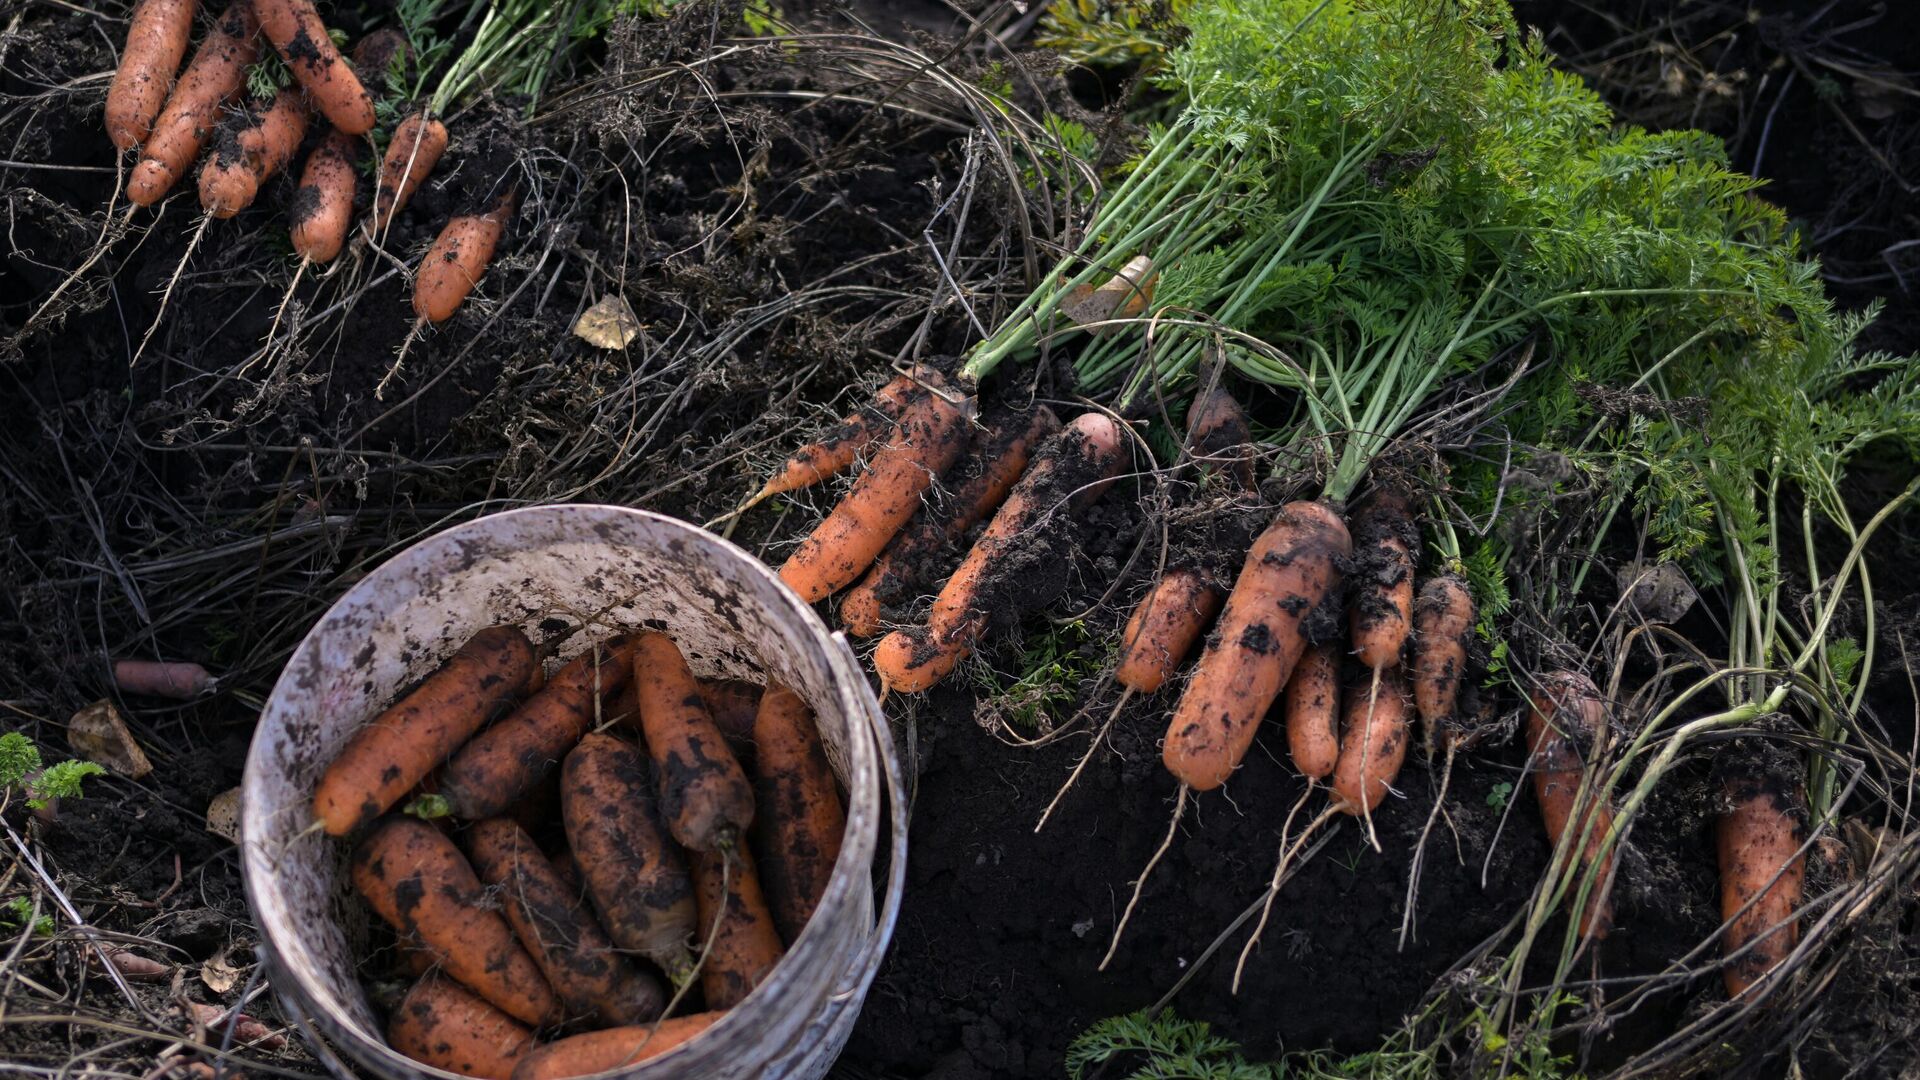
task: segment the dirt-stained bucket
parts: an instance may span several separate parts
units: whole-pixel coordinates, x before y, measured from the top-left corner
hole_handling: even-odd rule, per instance
[[[440,533],[398,554],[348,591],[311,630],[286,665],[259,720],[243,780],[243,867],[248,899],[261,932],[274,992],[327,1065],[342,1076],[449,1077],[391,1051],[356,970],[367,928],[347,875],[349,844],[309,829],[314,782],[355,730],[483,626],[520,624],[537,643],[593,620],[558,649],[558,661],[613,633],[643,626],[663,628],[679,643],[699,676],[778,680],[802,695],[816,714],[829,759],[848,793],[846,838],[828,890],[814,917],[767,980],[703,1036],[656,1059],[607,1075],[641,1078],[820,1077],[843,1048],[892,932],[904,883],[905,819],[898,764],[882,713],[849,647],[757,559],[713,534],[660,515],[615,506],[561,505],[500,513]],[[872,872],[884,847],[887,877],[876,886]]]

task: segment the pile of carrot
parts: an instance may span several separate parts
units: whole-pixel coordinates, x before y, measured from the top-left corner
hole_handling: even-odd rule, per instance
[[[487,1080],[542,1080],[585,1075],[656,1056],[701,1034],[765,980],[814,915],[837,861],[845,822],[843,803],[810,710],[789,688],[697,679],[671,637],[645,630],[599,642],[549,674],[534,644],[515,626],[479,630],[421,683],[357,731],[318,781],[312,802],[318,830],[352,840],[352,884],[394,936],[394,946],[367,958],[370,980],[394,969],[412,984],[389,1011],[388,1042],[420,1063]]]
[[[311,0],[237,0],[217,16],[183,72],[179,69],[191,38],[197,5],[193,0],[139,0],[129,23],[127,43],[108,96],[104,124],[116,148],[138,152],[126,188],[136,206],[151,206],[168,194],[205,150],[198,182],[201,207],[213,218],[230,218],[253,204],[265,182],[291,165],[308,139],[310,120],[320,120],[291,204],[290,225],[294,249],[305,263],[326,264],[342,253],[352,224],[358,189],[357,165],[376,121],[374,102],[354,64],[342,57]],[[484,273],[515,204],[509,193],[473,214],[455,216],[447,224],[416,275],[413,306],[421,319],[436,323],[451,317]],[[423,108],[407,115],[391,132],[364,228],[368,238],[377,243],[444,154],[450,136],[444,124]],[[242,103],[249,69],[262,55],[261,38],[277,53],[295,79],[263,106]],[[383,70],[394,56],[396,31],[383,31],[365,38],[355,57],[362,70]]]

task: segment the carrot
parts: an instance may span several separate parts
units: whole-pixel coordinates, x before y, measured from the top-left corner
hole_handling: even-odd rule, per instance
[[[404,208],[435,166],[447,147],[449,136],[445,124],[423,112],[408,115],[395,129],[381,167],[379,184],[376,190],[373,212],[368,221],[368,229],[376,237],[383,237],[393,218]]]
[[[1050,409],[1040,406],[1023,416],[1015,414],[996,418],[976,435],[959,469],[961,479],[947,499],[923,504],[910,522],[856,586],[841,599],[840,618],[850,634],[866,638],[879,632],[885,607],[913,599],[925,583],[938,577],[938,561],[949,545],[961,539],[973,526],[986,519],[1002,502],[1024,471],[1036,446],[1058,429],[1059,422]]]
[[[416,689],[357,731],[320,779],[314,798],[314,812],[330,835],[341,836],[367,824],[392,807],[476,731],[526,681],[528,669],[536,664],[533,646],[518,628],[500,625],[479,631]]]
[[[1335,511],[1324,503],[1300,501],[1287,504],[1253,545],[1212,638],[1204,651],[1171,720],[1163,746],[1163,763],[1178,779],[1200,791],[1222,786],[1243,758],[1264,715],[1290,677],[1308,643],[1301,625],[1341,577],[1339,563],[1350,555],[1351,543],[1346,527]]]
[[[142,156],[128,177],[128,196],[137,205],[150,206],[166,194],[194,160],[217,122],[222,104],[239,95],[245,84],[246,69],[257,59],[257,27],[251,5],[243,0],[226,9],[200,44],[142,145]]]
[[[540,690],[507,716],[472,739],[455,754],[442,773],[440,791],[454,817],[470,820],[497,816],[540,783],[595,722],[602,693],[616,692],[631,679],[633,646],[629,640],[617,639],[606,648],[593,647],[561,668]]]
[[[795,941],[812,916],[827,887],[839,855],[844,832],[845,814],[814,718],[804,702],[789,689],[772,684],[762,696],[752,733],[757,750],[754,780],[757,814],[751,834],[760,869],[759,877],[782,939]]]
[[[341,57],[310,0],[252,0],[262,33],[272,44],[333,127],[350,135],[365,135],[375,124],[373,102],[349,64]]]
[[[133,149],[148,137],[186,52],[190,39],[197,0],[139,0],[130,17],[126,45],[106,99],[105,123],[111,142],[120,150]]]
[[[710,1011],[666,1020],[659,1024],[612,1028],[573,1036],[545,1044],[526,1056],[515,1069],[511,1080],[563,1080],[610,1071],[649,1060],[690,1041],[705,1031],[725,1015],[725,1011]]]
[[[744,845],[732,852],[712,851],[694,855],[694,873],[700,920],[698,933],[701,940],[712,940],[701,963],[701,986],[706,1005],[714,1009],[728,1009],[742,1002],[783,957],[785,950],[765,900],[749,850]]]
[[[1240,490],[1251,490],[1255,487],[1254,458],[1250,450],[1252,439],[1249,422],[1244,410],[1232,394],[1223,388],[1217,387],[1192,406],[1188,419],[1188,451],[1206,473],[1218,473]]]
[[[1415,706],[1424,725],[1428,753],[1442,740],[1441,729],[1445,727],[1444,741],[1452,743],[1460,726],[1455,717],[1460,683],[1466,667],[1468,644],[1472,636],[1475,613],[1470,591],[1458,576],[1448,574],[1428,580],[1421,588],[1414,609],[1413,671],[1412,677]]]
[[[697,915],[691,882],[680,851],[673,846],[660,823],[646,760],[633,746],[609,734],[588,734],[566,757],[562,773],[562,817],[575,864],[608,933],[619,946],[655,962],[677,985],[685,982],[693,965],[687,944],[694,932]]]
[[[944,387],[944,381],[930,369],[916,367],[912,373],[897,375],[876,391],[872,402],[851,413],[819,440],[796,451],[745,505],[751,506],[770,497],[817,484],[843,471],[852,464],[862,449],[896,425],[909,404],[925,393],[921,383]]]
[[[1354,529],[1358,549],[1354,560],[1356,577],[1349,594],[1350,637],[1354,652],[1363,664],[1376,672],[1397,664],[1411,625],[1414,527],[1404,496],[1394,492],[1381,491],[1355,516]]]
[[[1285,687],[1284,705],[1290,754],[1294,767],[1311,780],[1323,779],[1332,774],[1341,755],[1338,711],[1341,701],[1338,683],[1339,653],[1336,644],[1321,644],[1309,648],[1296,665]]]
[[[563,1017],[562,1005],[531,956],[523,949],[492,903],[467,860],[449,838],[431,824],[403,816],[388,817],[354,850],[351,870],[352,882],[380,916],[404,936],[415,935],[446,973],[517,1020],[536,1025],[556,1022]]]
[[[1066,515],[1085,507],[1105,492],[1119,474],[1125,456],[1119,425],[1101,413],[1088,413],[1076,418],[1049,440],[935,600],[927,625],[889,633],[879,644],[872,659],[886,689],[906,693],[922,692],[946,676],[987,629],[993,617],[993,593],[999,568],[1030,547],[1056,515]],[[1001,604],[1000,618],[1011,618],[1019,605]]]
[[[309,156],[290,209],[290,230],[294,251],[309,261],[323,265],[337,257],[343,247],[351,223],[356,182],[355,163],[362,140],[337,130],[330,133]]]
[[[1405,759],[1407,747],[1407,724],[1411,711],[1404,676],[1395,668],[1381,674],[1376,693],[1368,693],[1366,688],[1349,687],[1345,697],[1345,726],[1334,771],[1329,782],[1332,801],[1342,812],[1360,817],[1378,807],[1391,787]]]
[[[471,214],[454,217],[445,225],[422,262],[415,283],[413,306],[417,317],[433,323],[445,321],[454,314],[485,272],[514,207],[514,194],[510,191],[499,198],[492,209],[482,214]]]
[[[212,688],[216,679],[199,663],[120,659],[112,662],[112,675],[115,686],[124,693],[154,696],[182,700],[193,700]]]
[[[649,631],[636,635],[633,663],[640,722],[659,782],[661,815],[674,839],[694,852],[731,848],[752,821],[755,809],[752,786],[704,706],[698,687],[678,647],[665,634]]]
[[[1600,859],[1602,841],[1613,822],[1612,808],[1587,796],[1585,808],[1577,806],[1585,770],[1581,751],[1595,740],[1605,719],[1604,703],[1598,690],[1582,673],[1561,671],[1546,675],[1532,697],[1526,723],[1535,790],[1548,839],[1557,845],[1571,827],[1576,838],[1585,830],[1584,862],[1591,864]],[[1613,918],[1609,893],[1614,870],[1611,852],[1599,870],[1585,909],[1578,915],[1581,936],[1595,941],[1606,938]]]
[[[735,757],[745,766],[754,756],[754,723],[763,695],[762,687],[746,681],[729,679],[715,680],[702,679],[698,681],[702,701]]]
[[[532,1031],[505,1013],[451,981],[430,975],[416,981],[389,1018],[388,1042],[395,1050],[425,1065],[484,1080],[509,1080],[516,1065],[535,1044]]]
[[[971,413],[971,398],[956,404],[940,394],[931,392],[907,405],[894,432],[850,490],[778,570],[781,579],[809,603],[816,602],[859,578],[918,508],[924,493],[953,463],[968,443],[967,423]]]
[[[1729,998],[1737,998],[1787,959],[1799,940],[1798,915],[1805,873],[1803,845],[1807,815],[1804,791],[1794,769],[1755,767],[1758,763],[1725,755],[1716,763],[1726,804],[1716,826],[1722,914],[1726,927],[1722,948],[1729,961],[1722,972]]]
[[[586,895],[578,872],[578,868],[571,851],[563,849],[550,857],[550,864],[555,874],[577,899]]]
[[[1159,690],[1183,661],[1219,611],[1226,594],[1204,571],[1179,567],[1164,574],[1134,610],[1123,633],[1121,658],[1114,676],[1121,685],[1143,694]]]
[[[620,953],[527,833],[510,820],[495,818],[475,823],[466,834],[467,847],[481,880],[498,889],[506,919],[574,1018],[596,1018],[600,1023],[635,1024],[648,1022],[660,1016],[667,1001],[663,988],[651,975],[642,972]]]
[[[260,113],[252,125],[230,133],[224,133],[200,173],[199,186],[201,206],[214,218],[231,218],[253,202],[262,183],[287,164],[305,136],[309,109],[305,93],[295,86],[280,89],[269,107]]]

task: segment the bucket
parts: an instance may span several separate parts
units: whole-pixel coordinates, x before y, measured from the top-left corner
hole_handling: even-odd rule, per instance
[[[501,513],[446,530],[401,552],[351,588],[318,622],[290,657],[260,717],[241,786],[243,878],[274,991],[285,1012],[335,1074],[404,1080],[457,1076],[413,1061],[391,1049],[355,972],[366,938],[364,909],[348,881],[349,843],[308,829],[316,780],[357,728],[484,626],[519,624],[537,644],[595,619],[595,625],[568,637],[550,666],[615,633],[646,626],[669,632],[699,676],[776,680],[797,692],[814,710],[829,760],[847,792],[846,832],[833,877],[814,917],[762,985],[701,1037],[646,1062],[605,1075],[637,1078],[821,1077],[841,1053],[894,928],[904,884],[906,821],[899,765],[883,715],[849,646],[756,558],[710,533],[661,515],[616,506],[557,505]],[[872,872],[884,836],[889,864],[877,898]]]

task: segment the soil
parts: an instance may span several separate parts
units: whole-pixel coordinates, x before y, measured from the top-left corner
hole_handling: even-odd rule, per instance
[[[62,718],[103,695],[108,656],[158,656],[207,663],[222,678],[210,700],[120,702],[157,771],[143,781],[90,780],[88,795],[32,820],[16,802],[4,812],[87,922],[176,967],[179,980],[132,984],[137,1011],[69,939],[24,938],[17,968],[50,992],[4,984],[14,1015],[58,1006],[76,1018],[61,1024],[0,1023],[0,1060],[58,1068],[76,1060],[150,1070],[162,1041],[125,1042],[123,1028],[191,1035],[179,999],[234,1005],[260,975],[233,847],[205,829],[207,803],[237,783],[260,696],[324,607],[361,572],[417,536],[482,512],[530,502],[579,499],[641,506],[706,521],[737,500],[798,439],[830,428],[904,356],[956,355],[971,339],[968,310],[990,323],[1022,273],[1011,189],[982,168],[970,217],[947,203],[969,171],[963,135],[912,112],[808,95],[850,79],[850,59],[750,56],[638,90],[559,85],[533,127],[491,99],[454,123],[445,162],[379,247],[306,271],[283,308],[294,264],[283,234],[294,182],[266,184],[257,206],[195,240],[192,194],[144,216],[63,295],[59,322],[27,328],[27,320],[105,230],[112,150],[98,126],[102,81],[121,27],[63,6],[34,8],[0,41],[0,710],[50,756],[65,745]],[[1441,781],[1417,754],[1374,819],[1336,818],[1277,902],[1236,995],[1242,927],[1208,960],[1201,952],[1259,899],[1290,813],[1305,792],[1284,764],[1284,737],[1270,722],[1227,789],[1193,798],[1106,971],[1098,967],[1133,882],[1167,834],[1174,786],[1157,746],[1172,693],[1134,700],[1043,831],[1038,818],[1085,748],[1084,737],[1010,746],[1006,688],[1046,628],[999,626],[955,679],[915,703],[891,706],[913,775],[914,830],[906,905],[885,965],[837,1074],[849,1078],[1059,1076],[1070,1039],[1089,1024],[1157,1001],[1192,973],[1172,1004],[1182,1015],[1212,1022],[1252,1054],[1367,1051],[1396,1030],[1458,962],[1507,925],[1547,866],[1547,846],[1513,740],[1492,739],[1457,760],[1426,844],[1411,933],[1399,946],[1410,865]],[[1870,84],[1838,82],[1854,131],[1809,56],[1912,64],[1920,23],[1857,0],[1742,6],[1526,0],[1518,6],[1570,63],[1599,80],[1630,116],[1703,125],[1801,222],[1846,306],[1885,301],[1870,340],[1899,351],[1920,349],[1919,225],[1894,171],[1912,165],[1920,108],[1875,98]],[[1078,629],[1057,664],[1071,682],[1036,712],[1057,721],[1084,705],[1102,719],[1115,699],[1099,684],[1105,649],[1166,536],[1170,564],[1220,568],[1268,515],[1212,488],[1106,499],[1046,559],[995,585]],[[1663,971],[1718,924],[1711,816],[1720,796],[1705,757],[1687,758],[1656,793],[1621,862],[1617,930],[1575,966],[1575,980]],[[1805,1066],[1822,1075],[1889,1075],[1915,1060],[1898,1048],[1917,1028],[1910,906],[1860,928]],[[404,273],[450,216],[518,186],[520,209],[472,303],[412,341],[384,399],[375,394],[413,330]],[[1555,1046],[1596,1074],[1654,1044],[1719,997],[1718,977],[1673,980],[1604,1031]],[[640,79],[699,55],[720,17],[614,29],[605,47],[615,78]],[[853,5],[866,24],[937,52],[962,29],[940,3]],[[626,352],[595,350],[568,332],[593,301],[617,293],[632,303],[640,334]],[[735,539],[777,561],[818,497],[747,517]],[[1911,736],[1909,694],[1898,662],[1881,662],[1868,690],[1893,746]],[[1119,82],[1035,66],[1038,91],[1099,109]],[[1036,398],[1065,411],[1054,364],[989,389],[1016,408]],[[1648,39],[1702,56],[1681,87],[1632,63]],[[1884,574],[1881,624],[1920,638],[1915,586]],[[1862,470],[1859,503],[1876,506],[1906,481],[1899,462]],[[8,852],[0,900],[56,901]],[[296,1038],[281,1052],[248,1051],[248,1061],[314,1075],[320,1067]],[[1897,523],[1886,537],[1888,566],[1920,558],[1920,531]],[[1519,706],[1498,700],[1472,710],[1490,731],[1512,733]],[[970,261],[943,268],[925,254],[960,229]],[[1765,1036],[1724,1069],[1766,1071]],[[235,376],[270,332],[290,346]],[[1838,863],[1816,860],[1809,888],[1833,882]],[[1268,483],[1266,506],[1291,496],[1288,483]],[[282,1023],[269,996],[248,1013]],[[1551,975],[1537,950],[1526,984]],[[1718,632],[1697,609],[1687,633]]]

